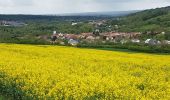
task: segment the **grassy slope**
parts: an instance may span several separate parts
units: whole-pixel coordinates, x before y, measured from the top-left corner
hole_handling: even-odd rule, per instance
[[[127,52],[113,51],[98,50],[88,49],[82,49],[69,47],[53,46],[39,46],[27,45],[5,44],[0,44],[0,84],[1,91],[11,94],[16,98],[33,99],[53,99],[51,98],[60,99],[66,99],[70,98],[79,99],[92,99],[96,98],[103,99],[113,99],[117,98],[118,99],[170,99],[169,95],[170,87],[169,89],[170,80],[169,75],[170,77],[170,55],[163,55]]]

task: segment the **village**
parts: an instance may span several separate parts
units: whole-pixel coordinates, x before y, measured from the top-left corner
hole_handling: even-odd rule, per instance
[[[49,43],[53,44],[66,45],[76,46],[80,44],[92,44],[96,45],[100,44],[104,45],[109,43],[112,44],[120,44],[124,45],[129,44],[144,44],[153,46],[158,45],[170,45],[170,40],[161,39],[153,38],[153,37],[158,36],[164,36],[165,34],[165,32],[153,32],[149,31],[145,33],[139,32],[119,32],[118,29],[120,26],[116,24],[114,25],[107,24],[107,20],[89,20],[88,22],[87,20],[87,25],[90,25],[94,27],[94,28],[93,32],[89,32],[71,33],[64,33],[57,30],[56,32],[56,30],[50,33],[38,35],[36,35],[36,39],[42,40]],[[13,21],[1,20],[0,22],[0,26],[8,27],[13,26],[16,28],[17,27],[26,26],[27,28],[27,24],[23,22],[17,21]],[[86,24],[85,23],[81,21],[75,22],[77,21],[68,21],[67,24],[71,27],[76,27],[82,24]],[[18,37],[16,38],[18,39],[23,39],[27,38],[27,36],[31,39],[31,38],[35,38],[35,36],[30,37],[27,35]],[[106,30],[107,28],[107,31],[102,30],[103,26]],[[152,34],[153,36],[152,38],[148,36]],[[144,33],[146,38],[143,38]]]
[[[6,26],[7,27],[12,26],[17,27],[26,26],[27,24],[23,22],[17,21],[10,21],[4,20],[0,20],[0,26]]]
[[[78,45],[79,44],[87,43],[92,44],[98,42],[105,44],[106,42],[115,43],[123,44],[130,43],[134,43],[138,44],[141,43],[151,45],[170,45],[170,41],[168,40],[160,40],[162,41],[158,40],[149,38],[145,40],[141,40],[140,38],[142,34],[143,33],[137,32],[132,32],[128,33],[124,32],[107,32],[99,33],[101,32],[97,29],[93,32],[77,34],[70,34],[62,33],[58,33],[55,31],[53,31],[53,34],[51,36],[51,43],[55,44],[55,43],[57,44],[64,45],[68,44],[74,46]],[[165,33],[161,32],[163,33],[159,33],[163,35]]]

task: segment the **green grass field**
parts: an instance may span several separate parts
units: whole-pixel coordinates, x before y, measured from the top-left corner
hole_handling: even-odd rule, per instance
[[[30,45],[8,44],[0,44],[0,93],[8,95],[16,99],[31,100],[54,99],[59,100],[63,99],[70,100],[87,100],[106,99],[110,100],[117,99],[129,100],[130,99],[141,99],[145,100],[156,99],[162,99],[166,100],[170,99],[170,55],[154,54],[132,52],[112,51],[104,50],[86,49],[69,47],[59,46]],[[1,99],[5,97],[0,96]]]

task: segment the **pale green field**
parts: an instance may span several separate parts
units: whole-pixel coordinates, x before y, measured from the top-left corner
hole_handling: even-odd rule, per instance
[[[69,47],[55,46],[39,46],[27,45],[5,44],[0,44],[0,92],[4,93],[9,94],[17,99],[31,100],[34,99],[57,99],[80,99],[88,100],[103,99],[142,99],[146,100],[153,99],[170,99],[170,55],[151,54],[114,51],[109,51],[89,49],[82,49]]]

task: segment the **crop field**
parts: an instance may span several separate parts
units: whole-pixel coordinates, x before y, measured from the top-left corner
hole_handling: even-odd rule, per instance
[[[90,49],[83,49],[70,47],[58,46],[27,45],[7,44],[0,44],[0,93],[8,95],[15,99],[32,100],[49,100],[53,99],[60,100],[94,100],[105,99],[109,100],[118,99],[123,99],[127,100],[132,99],[141,99],[145,100],[154,99],[170,99],[170,55],[157,54],[135,53],[131,52],[111,51],[100,50]]]

